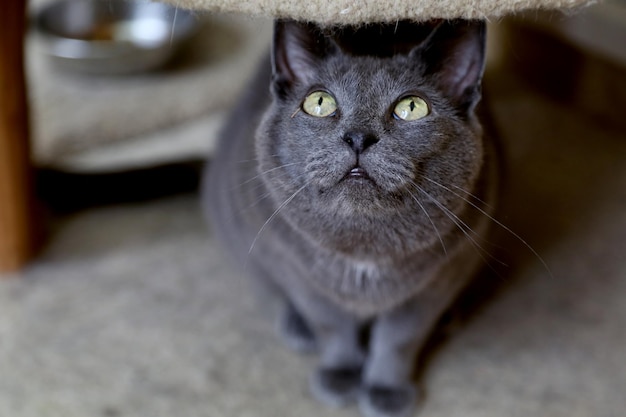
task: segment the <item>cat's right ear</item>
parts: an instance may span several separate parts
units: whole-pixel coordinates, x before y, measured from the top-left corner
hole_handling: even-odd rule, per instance
[[[478,20],[469,21],[459,20],[441,22],[431,33],[421,46],[411,53],[425,66],[425,75],[430,75],[458,108],[464,112],[471,111],[480,98],[480,86],[485,64],[486,25],[484,21]]]
[[[294,85],[310,83],[313,79],[317,68],[320,61],[335,52],[337,47],[330,39],[326,37],[318,27],[312,24],[285,20],[277,20],[274,25],[274,35],[272,53],[272,68],[273,72],[272,83],[273,91],[280,97],[286,96]]]

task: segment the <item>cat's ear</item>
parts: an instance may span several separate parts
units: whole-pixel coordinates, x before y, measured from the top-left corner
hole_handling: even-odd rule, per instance
[[[274,35],[272,53],[273,89],[280,96],[284,96],[294,84],[305,84],[311,81],[314,77],[319,61],[336,52],[338,46],[330,38],[326,37],[318,27],[312,24],[283,20],[279,20],[274,23]]]
[[[453,20],[440,23],[422,44],[411,53],[425,65],[425,75],[431,76],[440,87],[461,111],[470,112],[479,100],[481,95],[480,84],[484,70],[485,60],[486,26],[484,21],[476,21]]]

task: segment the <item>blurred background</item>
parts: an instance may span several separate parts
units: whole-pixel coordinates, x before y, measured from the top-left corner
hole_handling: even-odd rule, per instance
[[[247,17],[172,10],[156,13],[140,28],[97,28],[89,40],[136,36],[146,42],[165,41],[167,56],[154,58],[146,68],[104,63],[102,54],[86,62],[80,45],[59,58],[59,37],[50,21],[41,21],[44,9],[61,4],[54,0],[32,0],[29,4],[30,28],[26,48],[33,151],[38,199],[45,225],[45,244],[38,257],[22,271],[0,279],[0,416],[256,416],[357,416],[356,410],[324,410],[308,397],[306,380],[315,358],[302,358],[279,345],[273,331],[274,300],[255,301],[251,288],[223,256],[200,212],[197,191],[202,166],[210,156],[220,124],[262,55],[268,52],[272,22]],[[450,320],[438,337],[420,377],[427,391],[421,416],[482,416],[619,417],[626,408],[626,332],[626,240],[626,0],[611,0],[567,14],[535,12],[490,22],[489,62],[484,84],[485,102],[502,143],[505,166],[503,200],[497,218],[531,245],[548,267],[506,230],[496,227],[498,256],[508,267],[486,272],[460,309],[462,320]],[[137,50],[121,62],[137,62]],[[166,15],[166,26],[154,21]]]
[[[33,16],[33,32],[28,41],[27,54],[33,130],[33,158],[44,171],[40,173],[40,189],[47,201],[64,205],[69,203],[67,193],[58,196],[59,190],[91,196],[90,187],[71,189],[82,184],[82,177],[67,174],[91,175],[89,181],[106,179],[95,174],[111,174],[161,166],[168,176],[180,172],[186,179],[193,175],[185,166],[167,167],[172,164],[203,162],[214,143],[216,133],[224,116],[236,98],[261,55],[267,52],[271,35],[271,22],[181,10],[162,4],[120,0],[93,2],[76,1],[32,0],[31,5]],[[122,21],[135,21],[135,31],[143,29],[137,23],[144,22],[143,27],[156,44],[126,52],[128,29],[125,34],[108,21],[112,15],[119,15]],[[189,189],[189,181],[170,181],[160,176],[159,187]],[[143,195],[156,191],[149,180],[141,186],[134,183],[130,194]],[[118,36],[119,40],[88,39],[98,30],[102,33],[107,24],[110,38]],[[68,38],[81,38],[84,44],[72,49],[65,44]],[[48,183],[58,181],[77,181],[60,188]],[[120,45],[116,48],[97,50],[101,43]],[[72,10],[77,5],[97,5],[87,10]],[[164,27],[146,27],[145,22],[156,21]],[[99,199],[108,198],[107,190],[98,189]],[[166,52],[155,58],[148,54],[155,50]]]

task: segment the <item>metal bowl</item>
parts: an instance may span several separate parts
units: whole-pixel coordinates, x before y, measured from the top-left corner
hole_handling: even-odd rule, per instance
[[[36,29],[43,37],[47,51],[59,65],[81,71],[96,74],[120,74],[144,71],[154,69],[163,65],[170,59],[181,43],[190,37],[198,26],[196,18],[190,12],[165,4],[139,0],[62,0],[52,3],[38,12],[36,19]]]

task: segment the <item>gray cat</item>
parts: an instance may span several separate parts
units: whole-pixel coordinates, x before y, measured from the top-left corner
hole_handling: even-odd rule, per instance
[[[205,206],[216,232],[238,261],[258,279],[271,284],[285,297],[285,308],[281,323],[281,335],[291,347],[301,350],[317,349],[320,365],[311,377],[311,391],[319,400],[335,406],[357,401],[364,416],[371,417],[397,417],[412,414],[418,398],[412,376],[420,349],[442,313],[468,283],[485,258],[482,247],[487,228],[489,205],[494,199],[495,177],[492,144],[484,138],[475,111],[480,95],[485,49],[485,22],[459,21],[373,25],[359,28],[321,29],[313,25],[280,20],[276,24],[271,61],[263,64],[227,123],[205,179]],[[361,336],[366,327],[370,336],[364,343]]]

